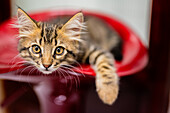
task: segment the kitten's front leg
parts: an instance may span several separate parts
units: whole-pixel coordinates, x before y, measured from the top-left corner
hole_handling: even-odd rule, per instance
[[[100,50],[95,50],[89,57],[89,61],[96,73],[96,91],[97,91],[99,96],[104,103],[111,105],[117,99],[119,88],[118,83],[119,85],[119,79],[117,73],[116,75],[116,70],[114,66],[114,59],[112,55],[108,52],[107,52]]]

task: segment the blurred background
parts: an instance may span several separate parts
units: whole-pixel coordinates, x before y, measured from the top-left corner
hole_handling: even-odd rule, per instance
[[[90,10],[94,11],[101,12],[112,15],[120,20],[130,27],[140,36],[143,43],[148,46],[149,32],[150,22],[150,18],[151,6],[152,0],[11,0],[11,6],[12,10],[11,15],[15,15],[16,13],[16,5],[20,6],[22,8],[27,12],[36,12],[45,10],[62,9],[67,9]]]

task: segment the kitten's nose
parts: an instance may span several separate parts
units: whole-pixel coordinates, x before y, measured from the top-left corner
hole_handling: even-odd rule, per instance
[[[51,64],[47,65],[48,64],[44,64],[42,65],[46,68],[48,68],[52,65]]]

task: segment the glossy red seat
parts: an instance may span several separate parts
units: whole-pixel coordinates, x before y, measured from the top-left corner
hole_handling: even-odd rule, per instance
[[[147,49],[145,47],[141,42],[139,38],[134,32],[117,20],[112,17],[108,15],[98,13],[94,12],[88,12],[84,11],[82,12],[86,15],[91,15],[96,16],[104,20],[114,28],[120,35],[123,39],[124,40],[123,51],[123,60],[120,62],[116,62],[116,66],[118,75],[121,76],[125,76],[133,74],[143,69],[146,65],[148,61]],[[18,40],[16,35],[18,32],[18,30],[11,27],[11,23],[12,25],[16,19],[10,19],[0,25],[0,75],[0,79],[4,79],[18,81],[33,83],[35,83],[39,84],[39,82],[44,81],[49,81],[49,80],[53,81],[49,84],[54,84],[53,76],[51,76],[43,78],[43,77],[38,75],[37,73],[31,72],[31,76],[20,76],[20,78],[16,78],[16,73],[11,72],[25,67],[20,65],[22,64],[18,64],[18,62],[23,61],[20,58],[16,57],[18,55],[17,46],[17,42]],[[32,19],[39,20],[43,21],[55,16],[69,15],[73,15],[77,11],[66,11],[60,10],[62,11],[48,11],[32,14],[31,15]],[[42,99],[44,98],[39,98],[41,105],[43,109],[43,113],[51,113],[56,112],[59,107],[56,107],[54,104],[49,102],[49,100],[44,100]],[[74,71],[81,76],[82,75],[86,75],[95,76],[95,74],[91,67],[88,65],[81,65],[81,67],[77,67]],[[37,95],[40,97],[43,91],[37,90],[37,87],[39,87],[43,89],[43,85],[38,85],[34,89]],[[26,70],[22,71],[22,75],[26,75],[30,72]],[[89,78],[86,78],[81,81],[88,81]],[[49,106],[52,106],[47,108],[46,103],[50,103]],[[69,74],[74,75],[74,72]],[[46,96],[48,95],[44,95],[42,96]],[[11,73],[6,73],[9,72]]]
[[[147,57],[147,50],[141,42],[138,36],[127,27],[117,20],[110,16],[98,13],[86,12],[83,13],[86,15],[92,15],[101,18],[107,22],[120,34],[124,41],[123,52],[123,61],[119,62],[116,62],[117,72],[119,76],[126,76],[134,73],[137,72],[143,68],[147,63],[148,58]],[[20,59],[14,57],[18,54],[17,47],[17,40],[16,38],[17,30],[11,27],[11,23],[12,25],[14,23],[14,19],[10,19],[2,24],[0,27],[0,73],[6,72],[20,68],[24,68],[15,66],[11,68],[12,65],[17,63]],[[75,11],[45,11],[47,12],[35,13],[37,14],[32,14],[31,17],[37,20],[45,20],[55,16],[64,15],[66,14],[71,15],[75,13]],[[88,66],[90,65],[82,65],[83,69],[81,72],[84,74],[95,76],[95,74],[93,70]],[[74,70],[77,71],[79,70]]]

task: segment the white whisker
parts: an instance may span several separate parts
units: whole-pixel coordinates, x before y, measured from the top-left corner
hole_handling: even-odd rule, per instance
[[[76,88],[78,87],[78,85],[80,85],[80,81],[78,76],[78,73],[77,73],[71,69],[71,68],[65,67],[64,66],[61,66],[63,68],[67,69],[67,71],[70,71],[73,72],[73,75],[75,75],[77,77],[73,79],[75,80],[75,83],[76,83]],[[77,78],[77,79],[76,79]]]

